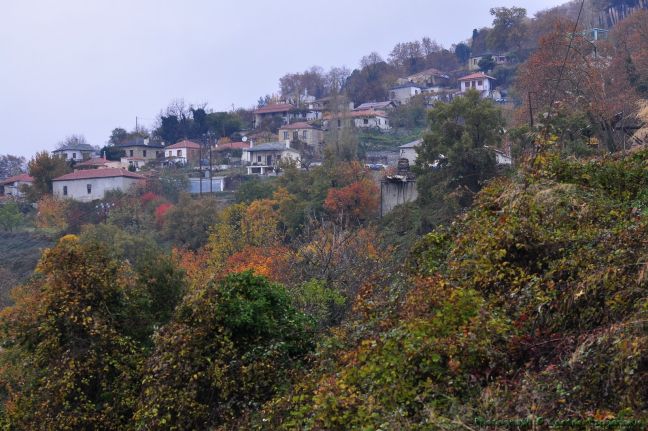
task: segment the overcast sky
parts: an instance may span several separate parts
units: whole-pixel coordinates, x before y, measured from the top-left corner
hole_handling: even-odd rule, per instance
[[[31,157],[36,151],[53,148],[68,134],[83,134],[92,145],[103,145],[114,127],[134,128],[136,115],[148,127],[153,126],[156,115],[174,99],[181,98],[188,103],[206,103],[215,110],[254,106],[259,96],[277,91],[279,78],[285,73],[302,71],[313,65],[356,68],[362,56],[376,50],[386,58],[394,44],[428,36],[447,46],[470,37],[472,29],[490,25],[489,7],[520,5],[531,14],[564,2],[559,0],[336,0],[323,1],[263,0],[0,0],[0,154],[10,153]]]

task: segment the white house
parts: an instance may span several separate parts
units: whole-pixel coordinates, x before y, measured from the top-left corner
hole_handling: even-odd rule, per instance
[[[4,195],[7,196],[21,197],[24,195],[20,190],[23,185],[31,186],[33,182],[33,178],[29,175],[24,173],[18,175],[6,178],[0,181],[0,196]]]
[[[414,83],[408,82],[408,83],[397,85],[389,89],[389,99],[397,105],[404,104],[408,103],[411,98],[421,93],[422,89],[419,85]]]
[[[119,190],[125,192],[136,186],[144,183],[145,177],[141,175],[118,168],[105,168],[101,169],[93,169],[81,170],[58,177],[53,180],[53,193],[55,197],[63,199],[71,199],[86,202],[104,198],[106,192],[113,190]]]
[[[482,97],[490,97],[494,88],[495,78],[489,76],[482,72],[477,72],[458,79],[459,83],[461,92],[464,93],[470,89],[474,89],[481,93]]]
[[[256,145],[252,145],[248,148],[242,150],[242,161],[247,164],[247,174],[259,174],[263,175],[275,170],[278,166],[280,162],[290,160],[295,162],[299,165],[301,159],[298,151],[290,147],[290,140],[284,142],[273,142]]]
[[[89,144],[66,144],[51,152],[53,155],[61,157],[67,160],[74,161],[82,161],[97,156],[97,150]]]
[[[399,146],[399,158],[404,158],[408,160],[410,166],[414,165],[417,158],[417,153],[416,149],[422,144],[423,140],[421,139]]]
[[[200,153],[201,147],[198,143],[188,140],[183,140],[175,144],[165,147],[164,152],[165,158],[168,160],[185,164],[189,163],[192,164],[197,163],[200,159]]]
[[[347,127],[351,125],[358,128],[376,128],[382,130],[386,130],[391,128],[389,124],[388,114],[384,111],[378,110],[365,110],[361,111],[356,111],[344,112],[334,116],[330,114],[325,115],[325,127]]]

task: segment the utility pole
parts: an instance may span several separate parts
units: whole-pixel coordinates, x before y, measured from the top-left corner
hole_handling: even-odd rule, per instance
[[[531,102],[531,94],[535,92],[529,91],[528,94],[528,100],[530,127],[532,128],[534,127],[533,110]]]

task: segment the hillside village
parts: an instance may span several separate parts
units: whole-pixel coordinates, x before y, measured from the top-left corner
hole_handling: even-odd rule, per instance
[[[0,424],[2,430],[375,430],[648,429],[648,10],[648,0],[574,0],[531,16],[521,7],[493,7],[491,27],[468,29],[465,39],[445,48],[429,37],[397,44],[386,56],[372,51],[354,69],[314,67],[279,77],[278,86],[245,107],[222,111],[176,99],[161,111],[151,127],[113,127],[105,142],[91,142],[75,133],[26,159],[9,147],[0,157]]]

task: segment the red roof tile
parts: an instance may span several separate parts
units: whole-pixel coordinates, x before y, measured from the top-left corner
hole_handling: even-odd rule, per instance
[[[489,76],[482,72],[477,72],[479,73],[475,73],[459,78],[459,81],[467,80],[482,79],[490,79],[494,80],[496,79],[490,76]]]
[[[272,113],[286,112],[291,110],[295,108],[293,105],[285,103],[280,103],[278,104],[272,104],[261,107],[254,111],[255,114]]]
[[[103,169],[82,170],[64,175],[53,179],[53,181],[74,180],[98,178],[123,177],[138,179],[145,179],[145,177],[139,174],[120,168],[107,168]]]
[[[21,173],[21,174],[14,176],[6,178],[7,179],[0,180],[0,185],[4,185],[9,184],[20,181],[21,182],[33,182],[33,177],[26,173]]]
[[[197,149],[201,149],[200,144],[197,143],[189,140],[183,140],[175,144],[165,147],[165,149],[181,149],[186,148]]]

